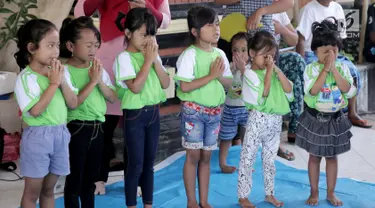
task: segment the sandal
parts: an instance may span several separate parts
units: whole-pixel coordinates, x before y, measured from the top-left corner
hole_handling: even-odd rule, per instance
[[[372,128],[372,125],[367,122],[369,121],[365,120],[355,119],[350,119],[350,123],[351,122],[353,126],[358,126],[356,127],[364,128],[369,129],[367,128]]]
[[[277,155],[282,158],[287,159],[285,160],[291,161],[295,160],[295,157],[293,153],[287,150],[283,151],[282,152],[281,148],[279,148]]]

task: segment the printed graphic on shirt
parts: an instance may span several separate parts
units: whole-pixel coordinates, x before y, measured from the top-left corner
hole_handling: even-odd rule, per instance
[[[242,95],[242,82],[235,82],[237,83],[233,83],[233,84],[228,90],[228,97],[230,97],[232,99],[240,99]]]
[[[317,108],[318,106],[320,110],[321,109],[325,109],[325,110],[334,112],[338,110],[344,105],[345,105],[345,101],[341,92],[336,83],[332,83],[331,85],[325,84],[323,86],[318,96]]]

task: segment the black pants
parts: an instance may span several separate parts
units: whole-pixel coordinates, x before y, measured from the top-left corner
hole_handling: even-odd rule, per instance
[[[137,188],[139,184],[142,190],[142,199],[144,204],[152,204],[153,200],[154,174],[154,163],[160,131],[160,126],[159,105],[155,105],[153,106],[147,106],[141,109],[133,110],[124,110],[124,129],[125,141],[128,153],[128,170],[125,177],[125,188],[126,206],[136,206]]]
[[[106,120],[103,125],[104,135],[104,140],[102,162],[99,179],[97,180],[100,181],[107,182],[109,173],[110,171],[110,160],[116,157],[115,151],[116,152],[113,142],[113,140],[114,132],[120,120],[120,116],[116,115],[107,115],[105,116]],[[126,148],[124,148],[124,167],[126,173],[127,163],[127,155]]]
[[[104,133],[103,132],[102,123],[98,121],[82,121],[74,120],[67,125],[71,135],[71,140],[69,145],[70,163],[70,169],[71,173],[67,176],[65,185],[64,196],[64,203],[66,208],[94,208],[95,204],[95,199],[94,195],[95,187],[95,183],[99,177],[102,155]],[[81,207],[79,204],[79,199],[81,203]]]

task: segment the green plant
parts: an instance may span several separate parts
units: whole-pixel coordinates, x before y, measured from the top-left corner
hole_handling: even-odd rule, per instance
[[[3,48],[6,43],[10,40],[14,40],[16,41],[17,32],[21,25],[23,25],[28,21],[32,19],[36,19],[37,17],[35,15],[29,14],[29,10],[38,8],[37,5],[37,0],[4,0],[0,0],[0,14],[4,14],[9,15],[5,20],[5,26],[0,28],[0,49]],[[13,4],[17,5],[17,7],[14,12],[11,9],[5,8],[5,5],[10,5]]]

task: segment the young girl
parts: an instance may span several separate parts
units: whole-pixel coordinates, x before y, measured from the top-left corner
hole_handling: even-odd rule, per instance
[[[94,208],[94,199],[95,183],[99,175],[102,156],[102,149],[104,141],[103,129],[102,124],[105,120],[106,104],[106,100],[113,102],[116,100],[116,94],[107,72],[102,67],[98,60],[95,59],[96,52],[100,45],[100,34],[90,17],[80,17],[73,20],[69,18],[65,19],[60,31],[61,57],[69,58],[64,68],[70,73],[73,86],[78,89],[78,108],[68,111],[68,128],[72,136],[69,146],[70,160],[70,169],[71,173],[67,176],[64,193],[64,201],[65,207],[74,208],[79,208],[81,203],[81,207]]]
[[[160,130],[159,109],[159,104],[167,99],[164,91],[169,85],[170,79],[164,67],[158,54],[158,46],[156,42],[155,36],[157,29],[157,22],[154,16],[145,8],[136,8],[129,11],[122,29],[125,33],[128,44],[126,50],[118,55],[114,64],[116,83],[123,88],[123,94],[121,100],[121,106],[123,110],[124,118],[124,138],[128,152],[128,166],[125,178],[125,188],[126,206],[135,208],[137,203],[136,199],[137,195],[137,186],[140,185],[142,192],[142,197],[145,208],[152,208],[153,198],[154,172],[153,169]]]
[[[182,133],[182,145],[186,150],[186,159],[183,173],[185,186],[188,202],[188,207],[194,208],[199,207],[195,195],[196,174],[198,176],[200,207],[211,207],[208,203],[208,191],[210,172],[210,166],[211,150],[216,148],[221,116],[221,106],[225,100],[225,94],[223,85],[229,87],[232,81],[232,76],[229,64],[224,52],[219,49],[212,46],[212,44],[216,44],[220,36],[219,23],[217,15],[213,9],[202,7],[195,7],[189,10],[187,19],[190,35],[194,44],[187,48],[179,58],[177,62],[177,74],[175,79],[179,81],[179,85],[177,91],[177,95],[182,101],[181,129]]]
[[[40,19],[36,19],[28,22],[18,30],[18,46],[19,50],[15,55],[18,64],[23,71],[18,76],[15,87],[15,93],[19,107],[22,112],[22,119],[29,127],[25,128],[22,135],[20,154],[21,173],[25,178],[25,185],[21,203],[22,208],[36,207],[36,203],[39,197],[40,206],[49,208],[54,207],[54,187],[60,175],[64,176],[69,174],[69,157],[68,146],[70,139],[70,134],[66,126],[68,107],[72,109],[77,106],[77,97],[73,92],[69,74],[57,59],[59,56],[59,34],[54,24],[46,20]]]
[[[219,161],[220,167],[223,173],[233,173],[236,169],[235,167],[227,165],[227,161],[228,150],[231,145],[239,145],[243,139],[245,131],[245,128],[248,117],[248,111],[242,100],[242,80],[245,67],[248,67],[249,60],[248,49],[248,33],[241,32],[234,35],[231,40],[231,53],[232,57],[231,70],[233,74],[233,78],[232,85],[229,89],[226,98],[222,116],[220,125],[219,140],[220,138]]]
[[[343,203],[336,197],[334,193],[337,177],[338,166],[337,155],[346,152],[350,150],[350,139],[352,136],[350,129],[352,125],[342,111],[348,104],[348,99],[356,94],[356,88],[353,83],[353,79],[347,66],[336,61],[338,52],[341,48],[341,40],[337,31],[337,24],[333,23],[329,20],[325,20],[321,23],[315,22],[312,26],[313,35],[311,48],[317,56],[319,60],[307,65],[304,75],[305,107],[304,112],[299,119],[298,123],[296,144],[310,153],[308,165],[309,178],[311,189],[311,194],[306,203],[312,205],[317,205],[319,195],[318,190],[320,163],[323,156],[326,160],[327,194],[327,199],[333,206],[341,206]]]
[[[265,200],[276,207],[283,207],[283,202],[277,200],[274,195],[274,180],[276,172],[274,161],[277,155],[280,141],[282,126],[282,116],[290,112],[289,103],[293,98],[292,84],[275,64],[273,59],[278,49],[278,45],[272,34],[266,31],[258,31],[251,40],[249,46],[249,54],[251,58],[251,69],[245,70],[243,88],[243,99],[246,106],[250,111],[243,145],[240,158],[240,163],[238,181],[238,192],[239,202],[242,208],[251,208],[256,207],[247,199],[252,189],[252,167],[255,161],[257,152],[260,144],[262,144],[262,154],[265,192],[266,196]]]

